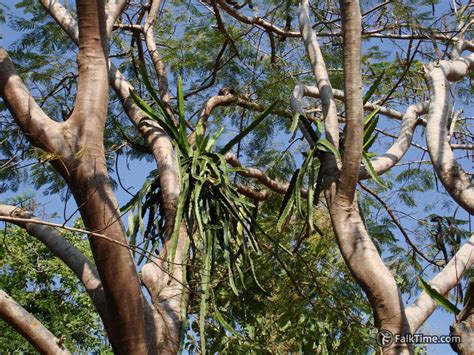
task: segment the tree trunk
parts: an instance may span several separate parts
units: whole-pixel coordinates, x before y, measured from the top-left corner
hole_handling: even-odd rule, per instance
[[[138,276],[129,249],[96,236],[91,236],[90,243],[94,258],[104,289],[107,307],[108,320],[104,320],[111,344],[115,353],[146,353],[150,340],[146,337],[145,316],[145,301],[142,294]],[[127,244],[125,229],[122,223],[118,205],[111,187],[105,164],[102,149],[98,149],[97,153],[89,152],[84,155],[79,164],[72,173],[68,182],[79,208],[84,224],[88,230],[103,234],[123,244]]]
[[[367,296],[374,312],[375,326],[380,330],[387,330],[394,334],[401,334],[410,333],[410,328],[404,310],[403,302],[397,285],[393,276],[383,262],[365,227],[360,215],[356,201],[349,205],[343,203],[336,197],[329,205],[329,210],[334,230],[341,253],[352,274]],[[393,344],[382,349],[384,354],[410,354],[410,349],[407,344]],[[332,201],[329,195],[326,200]]]

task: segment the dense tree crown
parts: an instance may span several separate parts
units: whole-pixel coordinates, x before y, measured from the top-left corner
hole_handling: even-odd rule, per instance
[[[197,1],[55,0],[23,1],[0,5],[0,35],[8,45],[0,50],[0,192],[5,193],[0,205],[0,221],[5,222],[0,253],[0,351],[36,351],[54,353],[113,351],[120,354],[163,354],[181,352],[361,353],[408,354],[425,352],[424,344],[381,343],[378,330],[398,334],[416,334],[438,306],[450,313],[453,350],[464,355],[474,353],[473,276],[474,249],[470,216],[474,211],[472,108],[474,53],[472,1],[399,0],[250,1],[210,0]],[[148,176],[144,182],[136,179],[131,189],[123,180],[129,161]],[[24,189],[37,189],[36,195],[24,194]],[[43,202],[53,198],[59,208]]]

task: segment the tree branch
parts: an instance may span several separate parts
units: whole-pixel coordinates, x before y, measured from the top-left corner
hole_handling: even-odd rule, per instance
[[[238,174],[244,177],[252,178],[256,179],[271,190],[277,193],[281,194],[285,194],[288,188],[288,183],[280,183],[272,179],[266,175],[258,169],[253,168],[243,167],[234,154],[229,153],[225,156],[227,163],[234,167],[240,168],[244,168],[244,171],[238,171]]]
[[[449,134],[447,123],[449,116],[450,109],[449,96],[449,81],[456,81],[461,79],[468,74],[470,70],[474,69],[474,52],[469,55],[450,61],[441,61],[438,63],[429,65],[425,67],[425,74],[431,94],[430,99],[426,134],[428,150],[435,170],[439,178],[448,192],[454,200],[470,213],[474,214],[474,182],[472,178],[463,171],[462,167],[458,164],[450,146],[448,138]]]
[[[268,190],[262,190],[258,191],[251,188],[245,185],[241,184],[236,184],[237,191],[243,195],[257,201],[263,201],[267,199],[270,195],[270,191]]]
[[[71,354],[64,346],[61,340],[57,338],[39,321],[22,307],[6,293],[2,290],[0,290],[0,317],[8,323],[20,333],[21,333],[23,337],[40,352],[44,354]]]
[[[77,44],[79,43],[79,28],[76,19],[72,17],[68,11],[61,3],[56,0],[40,0],[41,4],[44,8],[53,18],[64,31],[64,32],[68,34],[71,39]]]
[[[402,159],[412,142],[414,131],[419,122],[419,115],[426,113],[428,109],[428,102],[418,104],[409,106],[404,115],[403,116],[399,135],[396,140],[388,150],[382,155],[375,158],[371,159],[371,163],[378,176],[389,170]],[[361,180],[370,178],[370,174],[365,166],[361,166],[359,178]]]
[[[0,47],[0,96],[3,98],[14,118],[24,133],[35,146],[49,152],[57,152],[64,143],[64,140],[60,139],[60,135],[54,140],[50,139],[53,132],[59,132],[59,127],[61,124],[50,119],[43,111],[31,95],[21,79],[18,75],[6,51]]]
[[[299,20],[300,30],[311,65],[320,94],[323,112],[323,116],[325,124],[326,135],[328,140],[332,144],[338,149],[339,145],[339,133],[337,113],[336,107],[331,86],[326,68],[324,59],[319,46],[316,35],[311,26],[309,15],[309,4],[308,0],[303,0],[299,6]]]
[[[399,137],[394,136],[396,140],[386,153],[371,160],[374,170],[380,175],[389,170],[400,161],[412,143],[413,134],[416,126],[422,124],[419,116],[428,112],[428,102],[413,105],[409,106],[405,113],[404,113],[385,107],[368,102],[364,104],[365,111],[373,111],[377,109],[379,113],[389,117],[402,120]],[[301,103],[303,96],[319,98],[319,92],[318,87],[302,85],[297,85],[294,90],[290,99],[290,104],[294,112],[299,112],[304,115],[306,115]],[[370,175],[365,166],[360,166],[359,179],[361,180],[370,178]],[[343,101],[345,100],[344,94],[341,90],[333,89],[333,94],[336,99]],[[305,136],[306,130],[302,124],[300,128]]]
[[[178,197],[178,193],[175,188],[178,186],[178,179],[176,173],[176,163],[174,160],[173,146],[169,138],[155,121],[148,119],[134,102],[130,95],[130,91],[133,90],[133,86],[128,82],[120,71],[109,60],[109,80],[112,87],[117,95],[120,99],[125,112],[137,129],[142,135],[150,148],[160,171],[160,179],[163,196],[165,203],[165,211],[169,211],[173,208]],[[78,36],[77,23],[66,9],[55,0],[40,0],[42,4],[59,25],[63,28],[73,41],[78,45]],[[173,215],[170,211],[169,218]]]
[[[101,315],[105,315],[105,300],[101,280],[95,267],[80,251],[68,242],[52,227],[35,223],[28,223],[23,220],[40,221],[33,214],[18,207],[0,204],[0,220],[6,220],[11,223],[13,223],[24,229],[31,235],[43,243],[52,253],[63,261],[76,275],[81,282],[88,293],[95,307]],[[6,219],[3,217],[11,217],[14,219]],[[14,220],[18,218],[22,220]]]
[[[128,2],[127,0],[108,0],[105,9],[107,19],[106,20],[106,29],[107,37],[110,37],[114,27],[114,25],[117,19],[124,10]]]
[[[264,29],[275,33],[283,37],[299,37],[301,33],[294,31],[286,31],[276,26],[262,18],[257,16],[253,17],[246,16],[236,10],[227,4],[225,0],[217,0],[217,2],[223,10],[236,19],[241,22],[247,24],[255,25]]]
[[[124,227],[121,220],[118,205],[110,181],[106,164],[103,137],[108,106],[109,83],[108,50],[105,7],[103,0],[77,0],[77,8],[79,32],[79,51],[77,57],[79,75],[75,105],[72,115],[64,124],[64,131],[60,133],[68,139],[61,152],[61,157],[65,162],[65,168],[61,169],[57,162],[52,162],[67,183],[79,207],[82,218],[86,227],[94,231],[100,231],[112,239],[121,243],[127,243]],[[152,344],[156,342],[156,333],[146,330],[154,324],[145,324],[148,305],[143,295],[134,262],[128,250],[99,238],[92,236],[89,241],[103,286],[107,305],[106,317],[102,318],[114,351],[129,352],[143,352]],[[70,22],[68,13],[64,10],[56,20]],[[46,7],[47,10],[62,9],[58,3],[55,7]],[[76,32],[69,26],[63,26],[73,30],[71,34],[74,41]]]
[[[301,101],[304,96],[316,98],[320,98],[320,94],[319,89],[315,86],[300,85],[296,85],[289,103],[293,106],[293,111],[297,111],[298,103],[301,105]],[[399,120],[402,120],[404,115],[402,112],[389,108],[385,106],[381,106],[367,101],[364,105],[364,110],[369,111],[379,110],[378,113],[385,115],[385,116]],[[345,101],[344,91],[333,88],[333,94],[334,98],[341,101]]]
[[[287,30],[277,26],[259,16],[250,17],[243,14],[227,4],[226,0],[217,0],[218,3],[223,10],[231,16],[240,22],[243,23],[256,26],[268,32],[272,32],[284,38],[287,37],[300,37],[302,33],[295,31]],[[361,33],[363,38],[375,38],[401,40],[429,40],[434,39],[447,42],[458,41],[458,37],[449,36],[443,33],[429,34],[429,35],[421,33],[402,34],[396,33],[380,33],[385,29],[373,29],[375,30],[367,31],[363,30]],[[331,38],[343,36],[342,31],[337,31],[325,32],[319,31],[317,36]],[[380,5],[384,5],[390,1],[387,1]],[[366,14],[368,14],[373,11],[369,10]],[[335,23],[341,19],[337,19]]]
[[[361,14],[359,1],[353,0],[341,0],[340,4],[342,12],[343,52],[343,56],[345,104],[347,114],[346,125],[345,147],[341,173],[337,196],[345,201],[349,204],[354,200],[354,196],[358,180],[361,160],[363,149],[364,123],[364,114],[362,94],[361,53]]]
[[[156,22],[162,1],[160,0],[152,0],[150,9],[143,28],[144,35],[147,48],[151,56],[153,62],[156,75],[158,79],[159,91],[160,98],[165,107],[168,114],[174,118],[174,114],[170,104],[170,97],[168,80],[165,67],[161,57],[158,51],[154,37],[154,26]]]
[[[83,138],[91,141],[96,138],[98,141],[103,139],[103,129],[108,107],[108,52],[106,28],[100,24],[105,23],[105,10],[100,1],[92,6],[90,2],[83,2],[78,0],[77,6],[79,31],[79,52],[77,57],[78,67],[78,79],[76,99],[73,112],[67,122],[72,129],[87,130],[88,134],[77,134]]]
[[[442,271],[437,274],[429,283],[431,287],[443,295],[447,295],[450,290],[457,285],[464,274],[471,269],[474,262],[474,236],[471,237],[458,251]],[[415,333],[419,328],[433,312],[438,305],[427,293],[423,291],[414,303],[406,308],[406,313],[410,326],[410,332]]]
[[[351,199],[347,193],[342,194],[345,198],[338,198],[338,187],[340,183],[338,179],[339,172],[335,159],[331,153],[322,159],[323,187],[334,230],[339,247],[346,263],[357,282],[361,286],[368,298],[374,313],[376,327],[380,329],[386,329],[395,334],[405,334],[409,328],[404,312],[401,296],[394,278],[382,260],[363,223],[355,199]],[[312,30],[309,19],[309,6],[308,1],[304,0],[299,9],[299,15],[301,31],[317,82],[323,105],[323,114],[327,137],[337,148],[339,141],[339,132],[337,112],[334,101],[333,91],[330,85],[321,52],[318,45],[316,37]],[[408,344],[393,344],[383,352],[402,354],[408,353]],[[357,0],[350,6],[358,5]],[[360,168],[359,162],[356,170]]]

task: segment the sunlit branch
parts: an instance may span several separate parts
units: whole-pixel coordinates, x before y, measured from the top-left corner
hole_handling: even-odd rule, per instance
[[[170,104],[170,97],[168,79],[165,66],[157,48],[154,36],[154,27],[159,15],[159,11],[161,6],[162,0],[152,0],[150,8],[143,29],[146,45],[153,61],[155,72],[158,82],[160,98],[168,114],[172,117],[174,117],[173,111]]]
[[[311,26],[309,15],[309,2],[304,0],[300,3],[298,15],[300,30],[307,53],[310,60],[315,80],[320,93],[320,97],[323,111],[323,117],[325,126],[326,136],[331,144],[338,149],[339,143],[339,132],[337,111],[332,89],[324,60],[316,35]]]
[[[0,48],[0,95],[5,101],[14,118],[23,131],[37,147],[49,152],[54,152],[59,150],[64,141],[59,139],[55,140],[48,139],[52,132],[59,132],[61,124],[50,119],[36,102],[18,74],[7,52],[2,48]]]
[[[458,59],[450,61],[443,61],[426,66],[425,70],[425,74],[431,94],[429,108],[426,134],[428,150],[435,170],[439,178],[452,198],[470,213],[474,213],[474,181],[469,175],[465,173],[461,166],[457,163],[448,139],[449,133],[447,126],[450,110],[450,101],[449,82],[461,80],[474,68],[474,52],[464,57],[459,57]]]
[[[40,241],[56,256],[60,259],[74,272],[85,288],[99,313],[105,315],[105,300],[101,281],[95,266],[89,261],[87,257],[60,235],[53,225],[48,225],[39,220],[31,213],[15,206],[4,205],[0,205],[0,220],[13,223],[26,230],[32,236]]]
[[[431,287],[443,295],[447,295],[450,290],[458,284],[465,273],[470,270],[474,262],[474,236],[471,237],[458,251],[442,271],[437,274],[429,283]],[[414,303],[406,308],[406,313],[410,326],[410,332],[415,333],[418,329],[424,323],[437,307],[438,303],[429,295],[423,291]]]

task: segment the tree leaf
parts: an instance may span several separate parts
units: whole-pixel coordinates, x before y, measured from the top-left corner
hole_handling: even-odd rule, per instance
[[[181,76],[178,76],[178,85],[177,89],[178,95],[178,105],[179,125],[178,129],[179,137],[178,144],[180,148],[186,156],[190,156],[192,152],[188,139],[186,129],[185,115],[184,104],[184,99],[182,79]]]
[[[290,126],[290,132],[294,132],[296,130],[299,119],[301,114],[299,113],[297,113],[293,116],[292,121],[292,122]]]
[[[367,117],[365,121],[364,136],[363,140],[364,144],[364,147],[370,140],[373,136],[373,134],[378,122],[378,116],[376,115],[379,110],[380,109],[375,109],[377,110],[372,111]]]
[[[367,152],[372,146],[376,140],[378,136],[378,131],[377,133],[373,135],[365,142],[364,143],[363,150]]]
[[[155,180],[149,179],[147,179],[144,183],[142,187],[132,198],[132,199],[123,206],[120,208],[120,212],[123,214],[127,212],[135,206],[149,191],[151,186]]]
[[[206,144],[204,150],[205,151],[207,152],[210,151],[213,146],[224,130],[224,127],[220,127],[213,136]]]
[[[303,181],[304,177],[307,173],[309,168],[312,164],[313,160],[313,156],[315,149],[310,148],[308,152],[298,175],[295,187],[295,202],[298,212],[303,219],[304,215],[302,209],[301,196],[301,192],[300,192],[303,186]]]
[[[454,314],[458,314],[460,311],[457,307],[446,298],[433,288],[426,282],[420,277],[418,277],[419,284],[422,289],[434,300],[435,300],[437,304],[444,308],[447,311]]]
[[[319,150],[332,153],[336,158],[340,160],[341,158],[341,156],[339,152],[334,145],[330,143],[327,139],[321,138],[323,139],[319,139],[317,146]]]
[[[205,321],[208,311],[210,274],[211,270],[211,265],[212,243],[210,239],[213,239],[208,231],[204,237],[205,241],[205,245],[206,249],[203,257],[204,263],[203,268],[201,271],[201,298],[199,320],[200,341],[201,345],[201,351],[204,355],[206,352]]]
[[[150,118],[156,121],[160,126],[167,134],[171,139],[177,142],[179,137],[178,132],[173,122],[167,119],[165,115],[161,112],[158,114],[141,98],[131,89],[130,94],[131,96],[139,108]]]
[[[315,131],[311,125],[311,124],[304,116],[304,119],[301,119],[300,122],[304,125],[306,130],[309,134],[315,145],[319,140],[321,136],[321,132],[318,123],[317,124],[317,131]]]
[[[119,123],[114,118],[113,123],[117,130],[118,129],[121,135],[128,144],[134,149],[142,153],[151,154],[151,150],[149,146],[140,144],[135,142],[123,129]]]
[[[234,278],[234,274],[233,270],[234,268],[232,248],[230,246],[229,233],[228,228],[228,224],[226,223],[222,223],[223,225],[223,236],[224,252],[224,256],[229,276],[229,283],[232,290],[236,296],[239,296],[239,293],[235,284]]]
[[[313,191],[316,180],[316,170],[314,167],[314,161],[310,163],[309,170],[309,174],[307,194],[307,209],[306,220],[308,227],[309,231],[313,232],[314,228],[313,217],[314,207],[313,202],[314,204],[314,191]]]
[[[239,142],[260,124],[271,112],[276,105],[277,101],[273,103],[268,107],[268,108],[263,111],[263,113],[258,116],[257,117],[254,121],[239,134],[232,139],[220,150],[219,154],[224,154],[228,152],[233,146]]]
[[[297,182],[298,176],[300,169],[297,169],[293,175],[281,205],[278,219],[277,224],[277,229],[280,233],[283,224],[286,220],[292,208],[295,197],[294,195],[296,182]]]
[[[374,179],[374,181],[382,187],[386,188],[387,187],[383,181],[380,178],[376,172],[366,152],[363,152],[362,156],[362,160],[364,164],[372,179]]]
[[[366,93],[363,98],[363,102],[364,104],[369,101],[379,86],[385,74],[385,70],[382,71],[382,72],[377,78]]]
[[[168,114],[160,98],[156,92],[152,85],[146,69],[146,63],[143,62],[140,57],[139,64],[140,74],[141,74],[143,82],[144,83],[147,90],[153,100],[160,110],[160,114],[161,114],[171,121],[171,119]]]
[[[233,328],[224,318],[220,312],[217,305],[215,301],[214,291],[211,288],[210,293],[213,305],[214,313],[218,321],[224,328],[224,329],[232,335],[236,335],[237,334],[235,330]]]

